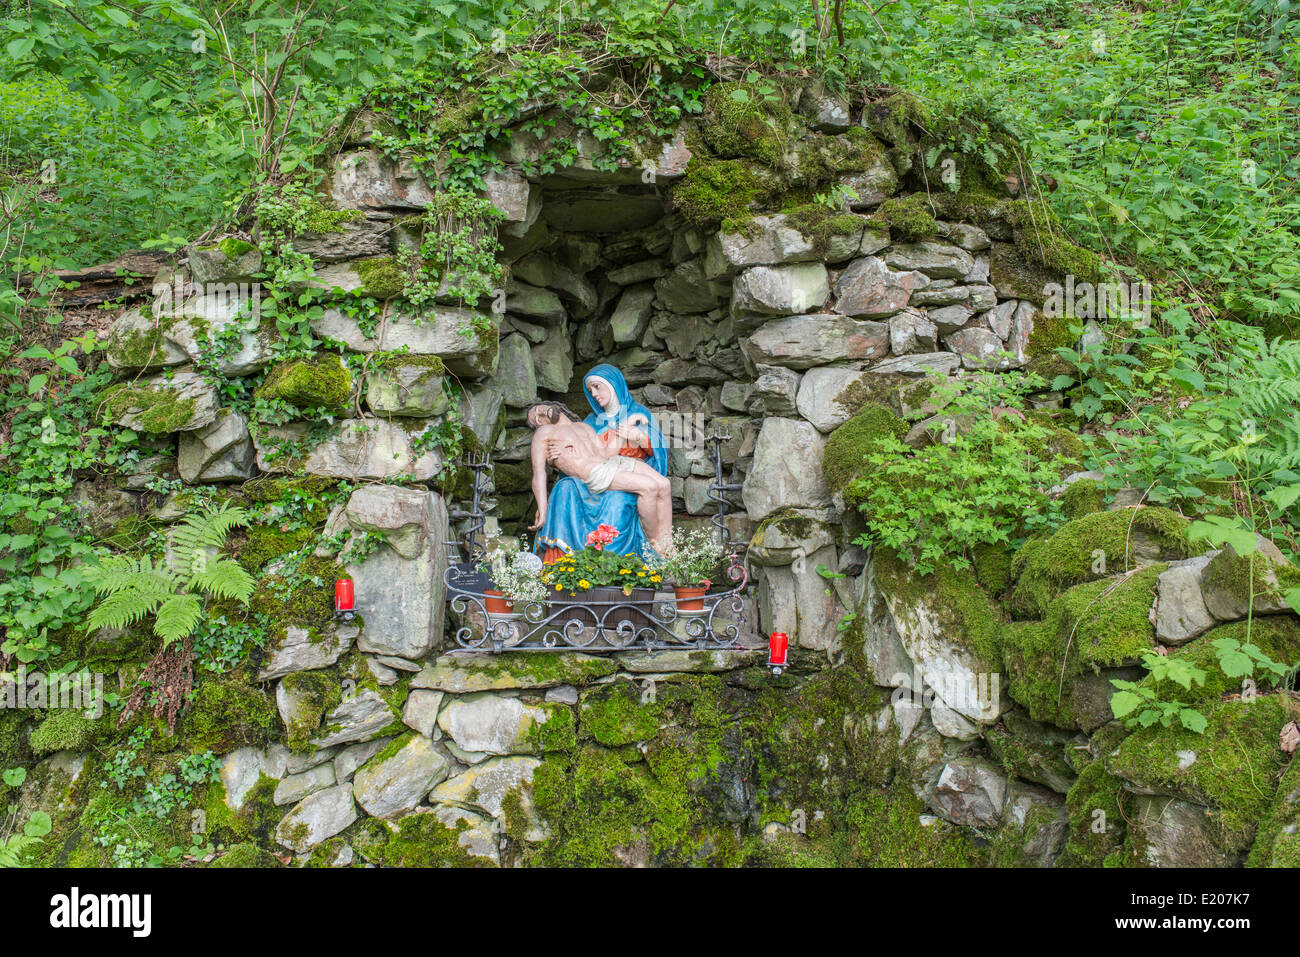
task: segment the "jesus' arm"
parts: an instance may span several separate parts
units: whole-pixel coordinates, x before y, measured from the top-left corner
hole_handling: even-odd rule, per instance
[[[550,428],[544,427],[535,430],[531,443],[532,485],[532,491],[537,503],[537,516],[535,522],[528,528],[533,531],[540,529],[545,523],[548,500],[547,495],[546,466]]]

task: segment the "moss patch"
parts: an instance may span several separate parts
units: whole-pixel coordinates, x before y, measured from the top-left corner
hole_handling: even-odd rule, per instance
[[[889,228],[891,239],[896,243],[912,243],[937,237],[938,227],[926,195],[922,193],[914,193],[905,197],[887,199],[873,214],[872,219]]]
[[[1188,520],[1167,509],[1154,506],[1092,513],[1068,522],[1049,537],[1027,545],[1017,554],[1013,569],[1017,582],[1008,605],[1013,614],[1024,617],[1035,617],[1043,614],[1054,597],[1068,587],[1133,568],[1143,560],[1165,559],[1170,560],[1190,557],[1194,550],[1187,537]]]
[[[265,399],[280,399],[299,409],[325,409],[340,413],[348,409],[353,389],[353,378],[338,356],[330,355],[308,360],[300,360],[277,364],[257,391],[257,397]]]
[[[354,265],[362,284],[361,291],[365,294],[382,300],[392,298],[401,294],[405,288],[406,278],[401,269],[392,257],[380,257],[375,259],[359,260]]]
[[[183,719],[182,734],[186,745],[194,752],[210,751],[222,755],[245,745],[260,745],[269,741],[277,729],[278,716],[274,701],[267,692],[249,683],[244,673],[236,672],[230,675],[201,681],[194,693],[192,702]]]
[[[1244,851],[1249,847],[1257,825],[1269,812],[1285,760],[1278,746],[1278,731],[1294,715],[1280,696],[1263,696],[1253,701],[1231,700],[1201,708],[1209,724],[1202,735],[1178,726],[1165,728],[1159,726],[1134,731],[1105,762],[1110,773],[1159,792],[1177,795],[1210,808],[1210,816],[1216,827],[1216,844],[1229,851]]]
[[[752,216],[751,206],[767,192],[750,163],[739,160],[718,160],[694,156],[688,164],[684,177],[673,189],[673,200],[676,207],[691,225],[710,230],[722,227],[729,230],[739,228]]]
[[[1004,632],[1003,659],[1009,678],[1009,695],[1028,710],[1033,719],[1072,728],[1079,718],[1074,685],[1076,676],[1136,662],[1144,651],[1154,648],[1154,630],[1149,617],[1158,576],[1165,566],[1155,565],[1123,577],[1085,583],[1070,589],[1053,601],[1043,622],[1018,623]]]
[[[847,421],[834,430],[827,440],[823,460],[823,474],[828,487],[833,492],[846,492],[853,481],[861,476],[866,467],[865,459],[874,449],[877,439],[891,434],[901,442],[908,432],[908,425],[886,406],[875,402],[866,404]]]
[[[137,415],[141,430],[153,434],[164,434],[177,431],[191,420],[197,402],[192,398],[184,398],[173,389],[119,384],[107,389],[100,395],[110,420],[118,420],[130,413]]]

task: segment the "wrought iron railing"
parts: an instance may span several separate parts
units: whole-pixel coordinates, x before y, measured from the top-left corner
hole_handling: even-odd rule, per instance
[[[551,601],[515,602],[509,612],[489,612],[488,598],[502,599],[484,594],[482,576],[467,564],[448,568],[444,578],[450,607],[460,620],[453,637],[459,649],[486,651],[544,651],[562,649],[599,653],[633,650],[723,650],[749,647],[742,639],[748,573],[735,552],[728,573],[734,587],[693,598],[676,598],[671,591],[643,597],[622,595],[602,600],[579,596],[559,595]]]
[[[470,651],[542,651],[566,649],[596,653],[632,650],[714,650],[745,649],[746,588],[750,579],[744,555],[748,543],[731,540],[725,516],[737,506],[728,498],[742,487],[724,480],[721,445],[732,437],[725,428],[713,428],[705,438],[714,465],[715,479],[708,489],[709,498],[718,505],[711,519],[729,556],[727,575],[731,587],[700,596],[677,598],[672,591],[596,598],[588,594],[512,604],[510,612],[489,611],[489,599],[495,608],[502,596],[485,594],[491,583],[477,568],[486,556],[485,544],[481,539],[487,517],[482,502],[491,461],[486,454],[470,454],[464,465],[473,472],[472,501],[469,510],[452,510],[451,519],[466,523],[452,549],[460,551],[464,560],[451,562],[444,575],[448,605],[457,618],[454,637],[457,648]]]

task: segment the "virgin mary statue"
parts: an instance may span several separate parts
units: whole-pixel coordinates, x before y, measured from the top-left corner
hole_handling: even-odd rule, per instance
[[[550,493],[544,523],[535,538],[534,550],[549,562],[570,551],[581,550],[586,544],[587,536],[603,524],[611,526],[619,533],[606,548],[620,554],[641,554],[648,541],[639,517],[636,494],[613,489],[594,495],[585,483],[572,476],[564,476],[557,481]],[[667,475],[668,459],[664,437],[648,409],[632,399],[623,374],[611,364],[599,364],[583,377],[583,390],[593,412],[584,420],[600,436],[611,431],[626,437],[618,453],[640,458],[662,475]]]

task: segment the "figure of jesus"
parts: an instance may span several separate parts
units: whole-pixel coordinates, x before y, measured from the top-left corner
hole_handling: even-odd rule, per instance
[[[533,478],[532,489],[538,508],[537,519],[529,528],[536,531],[545,523],[547,507],[546,464],[553,465],[562,473],[585,483],[592,494],[599,495],[610,489],[631,492],[637,496],[638,513],[652,547],[663,556],[671,547],[672,504],[669,479],[638,458],[618,454],[623,441],[640,446],[648,441],[646,434],[636,427],[637,420],[599,434],[560,402],[541,402],[530,406],[526,413],[527,422],[534,431],[531,448]]]

